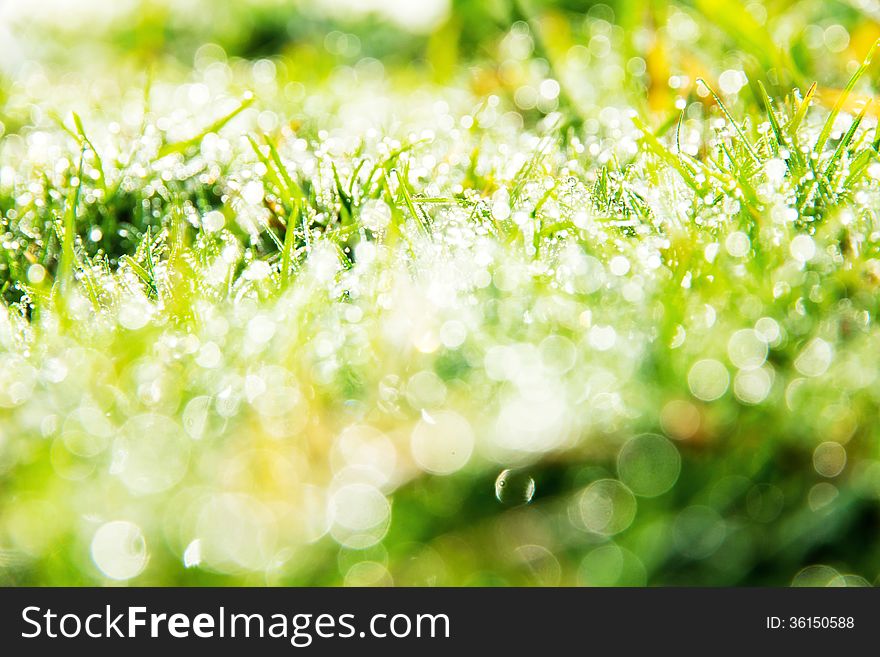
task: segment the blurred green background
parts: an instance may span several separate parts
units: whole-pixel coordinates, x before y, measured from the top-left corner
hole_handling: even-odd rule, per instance
[[[811,269],[787,241],[758,259],[737,260],[737,240],[759,242],[759,230],[734,226],[709,235],[690,225],[664,249],[713,279],[655,276],[635,230],[624,227],[577,266],[615,270],[617,249],[631,259],[607,292],[576,289],[569,300],[550,280],[567,261],[556,251],[539,273],[502,252],[487,267],[496,283],[478,290],[467,340],[455,338],[460,316],[420,305],[428,287],[393,286],[413,317],[424,313],[447,331],[432,346],[400,352],[381,337],[395,326],[380,276],[366,275],[361,301],[327,296],[316,273],[279,305],[260,287],[217,289],[149,314],[148,304],[119,302],[119,328],[80,310],[74,327],[32,326],[62,245],[21,219],[60,222],[80,151],[99,153],[121,180],[112,199],[86,197],[77,248],[109,273],[132,262],[121,281],[105,283],[111,297],[133,280],[153,284],[151,240],[180,217],[226,212],[224,242],[193,236],[192,271],[208,277],[212,259],[245,244],[255,262],[276,252],[271,231],[233,224],[230,197],[267,172],[246,141],[201,139],[227,127],[198,131],[254,92],[239,131],[277,136],[297,178],[321,210],[321,176],[345,199],[340,179],[358,182],[357,158],[386,156],[430,126],[439,144],[423,159],[409,159],[425,197],[477,195],[485,207],[506,184],[501,165],[559,127],[546,177],[564,181],[573,198],[602,177],[620,173],[629,144],[621,113],[632,111],[663,135],[678,123],[688,154],[709,161],[714,154],[700,142],[725,122],[716,101],[696,80],[704,78],[751,133],[768,134],[759,82],[790,111],[816,81],[814,107],[824,117],[880,35],[880,5],[873,0],[619,2],[415,0],[238,1],[176,0],[37,0],[0,3],[0,157],[4,238],[0,450],[0,584],[18,584],[595,585],[867,585],[880,577],[880,451],[878,447],[877,278],[873,195],[852,206],[865,225],[853,267],[826,262]],[[513,428],[555,407],[548,399],[516,416],[503,362],[533,363],[544,363],[532,383],[567,401],[572,440],[537,454],[492,449],[444,474],[403,458],[416,432],[491,433],[496,412]],[[342,524],[323,519],[327,482],[351,465],[389,468],[389,482],[337,484],[328,502]],[[757,350],[774,378],[754,404],[745,374],[735,395],[729,374]],[[877,88],[878,69],[869,69],[842,109],[849,114]],[[809,231],[821,246],[844,243],[847,218]],[[138,154],[170,145],[181,169],[164,169]],[[366,209],[392,214],[382,202],[354,204],[364,226]],[[440,279],[452,266],[425,259],[425,270]],[[697,346],[671,350],[686,325]],[[244,259],[235,271],[258,282],[254,261]],[[107,182],[91,154],[94,189]],[[494,158],[488,174],[475,164],[483,151]],[[606,214],[623,217],[620,199],[610,199]],[[583,400],[605,385],[609,391],[593,406]],[[144,451],[137,440],[153,435],[166,437]],[[366,317],[360,334],[347,302]],[[718,265],[702,255],[724,243]],[[268,330],[266,351],[247,351]],[[478,120],[498,107],[498,125]],[[211,370],[216,356],[229,370]],[[85,132],[67,117],[82,116]],[[381,264],[399,275],[390,256]]]
[[[780,95],[815,82],[832,89],[842,84],[880,34],[878,10],[869,0],[820,2],[697,0],[690,2],[550,2],[542,0],[492,0],[474,3],[463,0],[430,0],[420,3],[337,0],[306,2],[274,0],[244,0],[217,5],[200,1],[128,0],[109,7],[99,2],[70,3],[63,0],[40,0],[34,3],[5,2],[3,9],[8,51],[3,65],[10,70],[29,60],[46,61],[57,71],[86,67],[190,67],[205,44],[221,48],[228,57],[246,59],[283,58],[290,78],[304,83],[324,81],[337,66],[352,66],[366,59],[378,59],[389,74],[414,82],[468,84],[478,93],[512,93],[528,79],[529,68],[565,69],[568,59],[600,57],[611,41],[624,66],[632,102],[647,100],[655,111],[671,111],[674,98],[700,77],[715,81],[724,70],[743,70],[752,85],[761,80]],[[671,76],[684,76],[689,81],[671,89],[667,83]],[[578,81],[572,78],[564,91],[578,97]]]

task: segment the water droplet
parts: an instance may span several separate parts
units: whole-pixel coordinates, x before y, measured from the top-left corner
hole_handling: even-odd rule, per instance
[[[251,205],[257,205],[262,203],[265,194],[263,183],[259,181],[249,181],[243,188],[241,194],[244,200]]]
[[[793,579],[791,587],[821,587],[828,586],[835,578],[839,577],[839,573],[833,568],[829,566],[821,564],[816,564],[805,567],[797,573]]]
[[[500,473],[495,482],[495,495],[500,503],[510,506],[515,506],[527,504],[533,499],[536,489],[535,480],[525,472],[520,470],[506,469]]]
[[[202,219],[202,225],[205,231],[206,232],[211,233],[216,232],[223,228],[225,224],[225,216],[219,211],[214,210],[207,213]]]
[[[676,448],[667,438],[654,434],[645,434],[631,439],[620,449],[617,465],[619,477],[635,494],[644,497],[655,497],[667,492],[675,483],[681,470],[681,458]]]
[[[828,370],[833,358],[833,347],[827,342],[819,338],[815,338],[807,344],[795,360],[794,364],[796,369],[805,376],[812,377],[820,376]]]
[[[186,547],[183,558],[184,564],[186,568],[198,566],[202,562],[201,553],[201,539],[195,539]]]
[[[772,374],[773,370],[768,367],[751,370],[742,370],[738,372],[734,380],[734,393],[739,400],[747,404],[758,404],[765,400],[770,392],[773,380]]]
[[[186,406],[183,413],[183,425],[186,432],[192,439],[197,440],[202,438],[208,423],[208,419],[210,411],[211,398],[207,396],[200,396],[192,399]]]
[[[835,477],[841,473],[845,467],[847,459],[847,453],[845,448],[841,445],[833,441],[827,441],[822,443],[814,450],[813,459],[813,463],[815,471],[825,477],[831,478]]]
[[[363,549],[376,544],[386,535],[391,518],[391,505],[387,498],[374,486],[361,483],[353,483],[341,487],[331,497],[328,504],[328,515],[332,522],[331,533],[334,539],[342,545],[355,549]]]
[[[825,586],[828,587],[844,587],[848,588],[852,587],[861,588],[866,588],[871,586],[871,584],[861,576],[853,574],[841,574],[832,578]]]
[[[608,536],[622,532],[632,524],[637,510],[637,502],[632,492],[621,482],[611,479],[603,479],[594,482],[587,487],[579,498],[579,506],[583,523],[587,530],[600,534]]]
[[[749,237],[743,231],[734,231],[725,239],[725,247],[727,251],[731,256],[739,258],[744,257],[750,252],[751,244]]]
[[[693,395],[703,401],[713,401],[719,398],[726,392],[729,385],[729,374],[723,364],[713,359],[705,359],[696,362],[691,368],[688,374],[688,384]]]
[[[578,569],[578,583],[583,586],[605,587],[614,586],[644,586],[647,578],[644,566],[635,554],[611,543],[594,549],[585,556]]]
[[[765,362],[768,352],[767,342],[760,333],[751,329],[742,329],[733,333],[728,341],[727,350],[730,361],[740,369],[751,370],[758,368]]]
[[[466,465],[473,451],[475,439],[471,426],[462,416],[450,411],[442,411],[429,416],[434,421],[428,422],[423,419],[418,422],[411,434],[411,453],[419,467],[430,473],[444,475],[453,473]]]
[[[264,279],[271,275],[272,269],[268,262],[257,260],[251,263],[243,272],[243,277],[247,280],[255,281]]]
[[[832,484],[825,482],[820,482],[811,488],[808,495],[808,502],[809,506],[812,511],[817,511],[826,507],[833,502],[838,497],[839,493],[838,489]]]
[[[384,230],[391,223],[392,215],[391,209],[384,201],[376,199],[370,199],[365,201],[361,209],[361,223],[369,230],[373,232],[378,232]]]
[[[127,580],[135,577],[141,573],[146,566],[147,558],[146,544],[141,529],[133,523],[126,521],[114,521],[103,524],[96,532],[91,543],[91,554],[94,562],[104,575],[115,580]]]
[[[558,586],[561,578],[561,567],[556,557],[545,547],[538,545],[524,545],[516,548],[515,553],[529,572],[532,583],[537,586],[548,587]]]

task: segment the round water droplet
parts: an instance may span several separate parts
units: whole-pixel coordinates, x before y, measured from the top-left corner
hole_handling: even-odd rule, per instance
[[[846,466],[847,456],[846,449],[838,443],[831,441],[822,442],[814,451],[813,458],[813,464],[816,472],[825,477],[832,478],[840,474]]]
[[[202,225],[205,232],[211,233],[216,232],[223,228],[225,224],[225,217],[222,212],[216,210],[206,213],[202,219]]]
[[[693,395],[703,401],[713,401],[719,398],[726,392],[729,385],[729,373],[722,363],[713,359],[705,359],[697,362],[692,366],[688,374],[688,384]]]
[[[535,480],[525,472],[511,469],[506,469],[500,473],[495,482],[495,495],[500,503],[510,506],[515,506],[527,504],[531,501],[535,493],[536,487]]]
[[[371,231],[376,232],[382,231],[390,224],[392,217],[391,209],[384,201],[375,199],[370,199],[365,201],[361,209],[361,222],[363,226]]]
[[[515,549],[514,553],[522,562],[530,576],[531,583],[537,586],[550,587],[558,586],[561,578],[561,567],[557,559],[549,549],[539,545],[524,545]]]
[[[328,515],[332,523],[330,531],[332,536],[341,545],[355,549],[362,549],[373,546],[381,541],[387,532],[391,521],[391,504],[382,492],[371,484],[353,483],[340,487],[330,498],[328,504]]]
[[[621,482],[611,479],[603,479],[594,482],[585,489],[579,499],[579,504],[582,522],[586,529],[592,532],[608,536],[622,532],[632,524],[637,510],[637,502],[632,492]]]
[[[829,581],[825,586],[830,587],[861,588],[871,587],[871,584],[861,576],[853,574],[842,574],[836,576]]]
[[[466,419],[451,411],[443,411],[427,416],[431,419],[424,418],[417,423],[411,434],[411,449],[414,460],[424,470],[433,474],[447,475],[457,471],[466,465],[473,451],[475,439],[472,428]]]
[[[727,351],[731,362],[739,368],[746,370],[753,370],[763,365],[767,357],[768,351],[767,342],[760,333],[752,329],[743,329],[734,332],[728,340]]]
[[[192,399],[186,406],[183,413],[183,423],[184,429],[191,439],[198,440],[203,437],[208,422],[211,402],[211,398],[207,396],[199,396]]]
[[[96,531],[91,544],[91,553],[93,561],[102,572],[109,578],[116,580],[127,580],[135,577],[143,571],[147,562],[147,550],[143,534],[140,528],[133,523],[126,521],[113,521],[103,525]]]
[[[609,543],[594,549],[585,556],[578,569],[578,584],[584,586],[602,587],[619,586],[644,586],[647,578],[644,566],[637,556],[613,543]]]
[[[646,434],[630,439],[619,451],[617,467],[620,480],[637,495],[644,497],[655,497],[668,491],[677,481],[681,467],[681,458],[676,448],[667,438],[654,434]]]
[[[791,584],[792,587],[827,587],[841,575],[837,572],[833,567],[821,564],[816,564],[805,567],[795,575]]]

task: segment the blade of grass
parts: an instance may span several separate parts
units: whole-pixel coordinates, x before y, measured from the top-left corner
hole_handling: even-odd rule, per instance
[[[305,209],[307,201],[301,187],[292,179],[284,166],[277,149],[268,137],[264,135],[269,151],[269,157],[265,156],[257,141],[249,134],[247,137],[254,151],[266,168],[271,181],[276,185],[284,197],[284,201],[290,209],[287,220],[283,243],[279,243],[277,238],[272,232],[271,235],[281,251],[281,288],[287,287],[289,280],[295,247],[296,223],[301,220],[306,252],[311,252],[311,240],[305,217]]]
[[[845,191],[851,190],[855,184],[859,181],[866,171],[872,160],[880,163],[880,155],[875,147],[871,146],[863,150],[856,158],[850,167],[850,172],[843,185]]]
[[[684,110],[682,110],[680,114],[677,122],[676,131],[676,152],[681,155],[682,151],[680,141],[681,130],[684,117]]]
[[[159,159],[175,153],[181,153],[201,143],[205,136],[218,131],[232,119],[253,104],[255,98],[253,94],[247,93],[243,98],[237,107],[208,126],[196,135],[188,139],[182,141],[166,144],[160,148],[156,158]]]
[[[354,197],[354,187],[357,180],[358,175],[363,167],[367,160],[365,158],[361,158],[358,162],[353,171],[350,177],[347,192],[348,196],[353,199]]]
[[[821,154],[830,135],[837,117],[844,106],[851,92],[860,79],[866,72],[878,47],[880,47],[880,38],[872,46],[862,63],[856,71],[851,77],[844,89],[838,97],[836,102],[825,122],[814,147],[814,152]]]
[[[283,288],[288,285],[295,244],[295,225],[297,216],[302,211],[297,207],[291,212],[286,230],[282,247],[281,270],[281,281]],[[303,226],[305,233],[305,240],[307,252],[310,250],[310,239],[303,220]]]
[[[340,198],[341,210],[341,223],[345,225],[351,221],[352,217],[352,200],[345,190],[339,175],[335,162],[331,161],[331,167],[333,174],[337,194]]]
[[[85,145],[81,146],[80,158],[78,168],[77,182],[68,197],[63,220],[63,232],[61,258],[59,264],[59,278],[62,294],[68,292],[73,282],[73,275],[76,257],[75,252],[76,214],[81,194],[84,163]]]
[[[679,156],[673,153],[659,140],[642,120],[638,116],[633,116],[632,119],[635,125],[642,133],[640,140],[653,154],[657,156],[673,169],[678,172],[688,186],[696,192],[701,192],[701,186],[697,183],[693,173],[684,163],[683,159]]]
[[[134,273],[152,290],[154,289],[153,281],[148,270],[137,263],[133,257],[126,254],[121,257],[120,260],[131,268]]]
[[[786,127],[792,137],[796,137],[796,133],[804,119],[815,95],[817,88],[817,83],[813,82],[798,107],[791,121]]]
[[[417,209],[414,204],[406,182],[403,177],[397,169],[391,169],[398,181],[398,188],[406,206],[418,225],[426,235],[430,234],[429,228],[419,214]]]
[[[782,130],[775,115],[771,99],[762,81],[758,80],[757,84],[761,92],[761,99],[765,107],[770,125],[778,146],[788,148],[789,146],[783,135]]]
[[[104,193],[105,199],[107,196],[107,187],[103,163],[98,151],[87,136],[80,117],[76,112],[72,112],[72,117],[81,143],[87,145],[94,155],[96,168],[98,172],[98,183],[101,189]]]
[[[702,78],[698,78],[697,82],[703,85],[710,93],[730,123],[734,128],[743,145],[749,154],[756,163],[760,163],[760,159],[753,149],[745,135],[726,107],[724,103],[708,83]]]
[[[857,117],[854,119],[847,132],[840,141],[832,156],[827,163],[824,173],[825,177],[830,181],[846,149],[853,139],[857,130],[863,119],[867,110],[871,103],[869,100],[865,105]]]
[[[276,171],[270,158],[263,153],[262,149],[252,135],[248,134],[246,137],[255,153],[260,161],[266,168],[266,175],[272,183],[276,186],[283,197],[283,201],[288,204],[288,208],[292,208],[295,202],[292,196],[291,191],[285,182]]]
[[[296,221],[299,217],[304,240],[305,250],[307,254],[311,252],[311,236],[307,210],[309,202],[303,189],[290,175],[282,160],[276,145],[267,135],[266,140],[269,150],[270,157],[288,192],[288,202],[292,208],[282,252],[282,266],[284,270],[282,277],[282,283],[287,284],[294,249]]]

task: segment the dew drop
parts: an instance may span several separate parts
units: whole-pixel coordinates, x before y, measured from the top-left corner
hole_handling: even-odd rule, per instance
[[[656,497],[668,491],[677,481],[681,468],[681,458],[677,449],[668,439],[655,434],[644,434],[629,440],[620,450],[617,466],[620,479],[635,494],[644,497]]]
[[[211,233],[216,232],[223,228],[225,224],[225,216],[219,211],[215,210],[207,213],[202,219],[202,225],[205,231],[206,232]]]
[[[201,553],[201,539],[195,539],[185,549],[183,560],[185,568],[190,568],[198,566],[202,562]]]
[[[384,201],[375,199],[369,199],[363,203],[360,216],[362,224],[368,229],[373,232],[378,232],[383,230],[391,223],[392,217],[391,209]]]
[[[582,523],[587,530],[601,535],[610,536],[622,532],[632,524],[637,511],[637,503],[635,497],[628,487],[616,480],[610,479],[603,479],[594,482],[587,487],[579,497],[578,504],[580,508]]]
[[[140,528],[133,523],[126,521],[113,521],[103,525],[96,531],[91,544],[91,554],[94,562],[104,575],[115,580],[127,580],[135,577],[143,571],[147,562],[147,550],[143,534]]]
[[[500,473],[495,482],[495,495],[499,502],[508,506],[517,506],[527,504],[533,499],[536,489],[535,479],[522,470],[505,469]]]

